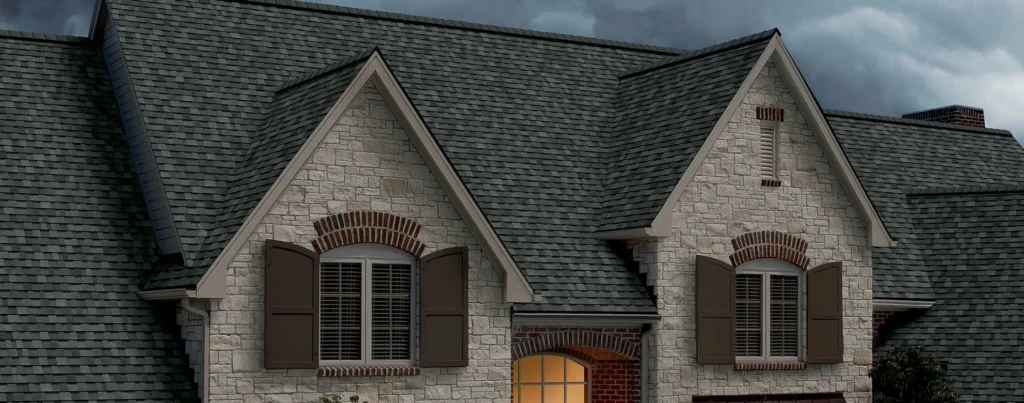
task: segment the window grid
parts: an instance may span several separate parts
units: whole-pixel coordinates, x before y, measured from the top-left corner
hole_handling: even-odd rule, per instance
[[[548,386],[560,386],[562,390],[562,397],[556,403],[587,403],[590,399],[590,368],[572,358],[554,354],[541,354],[521,358],[513,362],[513,368],[512,403],[545,403]],[[520,364],[523,359],[540,358],[540,370],[539,381],[533,382],[525,382],[522,372],[524,366]],[[548,366],[545,361],[550,358],[562,361],[561,370],[561,381],[548,381],[547,370]],[[540,386],[540,402],[522,401],[522,386]],[[569,371],[570,365],[576,365],[582,368],[584,381],[569,381]],[[569,400],[569,386],[583,386],[583,401]]]
[[[738,361],[799,361],[802,345],[802,313],[803,278],[798,268],[779,268],[767,269],[755,268],[744,269],[738,268],[736,276],[736,355]],[[760,337],[759,342],[751,342],[757,338],[751,335],[756,332]],[[756,343],[756,347],[749,346]]]
[[[407,260],[402,261],[371,258],[357,259],[332,259],[321,263],[320,345],[321,365],[412,365],[414,342],[413,334],[414,326],[415,275],[413,264]]]

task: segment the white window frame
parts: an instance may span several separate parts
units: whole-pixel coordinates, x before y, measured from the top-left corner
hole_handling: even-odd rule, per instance
[[[735,275],[762,275],[762,290],[761,296],[762,306],[761,320],[762,332],[761,349],[762,355],[758,357],[744,356],[735,356],[736,362],[788,362],[801,361],[804,353],[806,288],[806,278],[804,270],[781,259],[765,258],[750,261],[737,266],[735,270]],[[797,356],[784,356],[778,357],[770,355],[770,275],[796,276],[798,280],[797,325]]]
[[[401,366],[413,365],[417,356],[418,300],[418,275],[417,259],[406,252],[396,248],[380,244],[352,244],[329,250],[320,255],[320,263],[356,263],[362,266],[362,280],[361,299],[362,305],[361,330],[361,360],[320,360],[320,366],[355,366],[378,365]],[[406,360],[371,360],[372,346],[372,264],[407,264],[411,267],[410,314],[410,358]],[[320,348],[318,344],[318,353]]]
[[[568,365],[563,365],[563,382],[545,382],[543,370],[545,367],[543,361],[543,356],[557,356],[580,365],[584,368],[585,379],[584,384],[587,403],[592,402],[593,367],[584,361],[568,355],[560,353],[548,352],[541,352],[521,357],[513,362],[518,362],[525,358],[537,356],[541,357],[541,367],[540,382],[529,382],[524,384],[528,386],[540,386],[542,399],[543,401],[544,386],[549,384],[552,385],[563,385],[563,400],[567,394],[567,385],[578,385],[578,382],[567,382],[567,371]],[[522,364],[520,363],[517,368],[519,372],[518,377],[519,382],[512,382],[513,394],[517,399],[521,398],[521,388],[517,392],[516,388],[523,385]]]

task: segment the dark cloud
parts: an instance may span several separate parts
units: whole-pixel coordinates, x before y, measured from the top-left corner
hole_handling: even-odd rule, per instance
[[[726,0],[704,1],[651,0],[317,0],[325,3],[532,29],[691,49],[707,46],[774,27],[781,29],[784,41],[820,102],[826,108],[892,115],[954,103],[985,108],[989,126],[1011,129],[1024,140],[1024,115],[1017,112],[1024,104],[1024,26],[1024,2],[1013,0],[964,1],[956,0],[870,0],[842,1],[798,0]],[[85,35],[93,0],[0,0],[0,28]]]

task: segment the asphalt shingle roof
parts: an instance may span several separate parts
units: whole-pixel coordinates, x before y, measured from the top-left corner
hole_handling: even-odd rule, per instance
[[[931,280],[936,303],[915,320],[895,330],[884,346],[918,345],[947,363],[949,373],[964,402],[1019,402],[1024,400],[1024,354],[1019,343],[1024,337],[1024,326],[1020,325],[1024,310],[1024,302],[1021,298],[1024,277],[1024,186],[947,188],[924,191],[914,190],[909,197],[910,216],[917,232],[917,239],[926,263],[932,266]]]
[[[277,86],[371,47],[377,46],[465,184],[532,285],[546,298],[543,304],[517,305],[516,310],[598,312],[656,312],[641,279],[608,243],[593,236],[601,209],[607,138],[629,136],[624,129],[612,134],[613,121],[618,118],[619,74],[638,67],[687,73],[681,78],[655,72],[636,74],[628,80],[639,88],[647,75],[687,91],[673,96],[658,94],[667,103],[696,104],[685,99],[724,98],[724,90],[693,81],[710,68],[723,85],[731,86],[757,45],[738,43],[695,52],[501,28],[289,1],[247,1],[235,0],[143,2],[112,0],[110,5],[173,214],[182,242],[184,262],[152,285],[188,285],[198,279],[231,234],[221,207],[233,193],[231,179],[246,165]],[[247,190],[253,196],[284,167],[277,163]],[[724,105],[701,106],[693,111],[702,121]],[[237,222],[250,202],[239,204],[226,220]],[[684,166],[660,169],[659,174],[676,175]],[[684,61],[665,58],[678,55],[692,55]],[[660,60],[665,66],[648,66]]]
[[[1008,131],[835,111],[826,111],[826,116],[853,168],[892,237],[899,242],[896,248],[875,248],[873,252],[873,297],[884,299],[934,299],[937,295],[932,289],[934,267],[924,260],[922,245],[912,219],[912,206],[908,205],[907,193],[923,187],[939,187],[1014,184],[1024,182],[1024,150]]]
[[[157,250],[123,132],[101,52],[83,39],[0,31],[0,215],[4,216],[0,231],[0,402],[86,401],[177,402],[196,401],[197,395],[173,319],[163,318],[161,309],[137,297],[138,284],[146,277]]]

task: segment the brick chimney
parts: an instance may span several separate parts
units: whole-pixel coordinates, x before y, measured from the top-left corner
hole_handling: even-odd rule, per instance
[[[928,121],[980,127],[985,127],[984,111],[979,108],[957,105],[951,105],[949,106],[941,107],[912,113],[904,114],[902,118]]]

